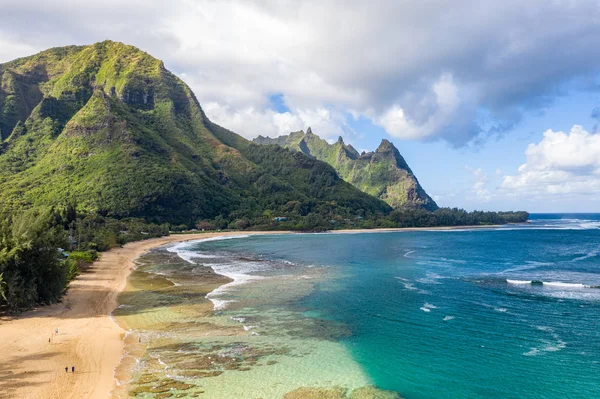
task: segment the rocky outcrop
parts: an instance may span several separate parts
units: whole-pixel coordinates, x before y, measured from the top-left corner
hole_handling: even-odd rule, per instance
[[[433,211],[439,207],[420,185],[416,177],[399,151],[390,141],[384,139],[374,152],[365,152],[361,154],[350,145],[345,143],[341,135],[334,144],[330,144],[313,133],[309,126],[306,133],[302,131],[293,132],[288,135],[275,138],[259,136],[254,139],[254,143],[266,145],[274,144],[300,152],[317,159],[328,163],[335,168],[340,177],[366,193],[376,196],[395,208],[421,208]]]

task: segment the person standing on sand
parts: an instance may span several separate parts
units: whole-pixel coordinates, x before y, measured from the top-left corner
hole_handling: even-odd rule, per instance
[[[73,365],[72,367],[72,373],[76,372],[75,371],[75,367]]]
[[[65,372],[68,373],[68,367],[69,366],[65,367]]]

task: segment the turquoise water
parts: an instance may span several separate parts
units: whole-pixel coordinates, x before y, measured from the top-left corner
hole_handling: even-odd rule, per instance
[[[362,370],[369,382],[380,388],[399,392],[406,398],[600,398],[600,290],[600,263],[600,217],[596,215],[532,215],[532,223],[489,230],[345,234],[314,234],[283,236],[255,236],[231,240],[204,242],[187,247],[192,252],[229,254],[231,258],[251,257],[264,260],[261,267],[230,263],[215,271],[229,275],[237,281],[210,297],[226,315],[230,306],[238,312],[253,306],[258,315],[272,307],[305,317],[343,325],[348,332],[332,338],[346,349],[349,356]],[[324,277],[312,280],[313,287],[303,296],[287,296],[274,285],[269,288],[268,299],[235,306],[255,287],[286,275],[302,276],[310,269],[324,270]],[[269,261],[288,266],[269,269]],[[323,362],[314,367],[325,367]]]

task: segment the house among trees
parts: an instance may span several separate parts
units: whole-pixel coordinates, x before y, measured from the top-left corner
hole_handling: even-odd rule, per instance
[[[289,219],[286,217],[274,217],[273,220],[279,222],[286,221]]]

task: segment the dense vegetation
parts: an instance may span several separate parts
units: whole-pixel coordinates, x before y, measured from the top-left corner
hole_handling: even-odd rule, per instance
[[[360,211],[369,214],[386,214],[391,210],[386,204],[363,193],[339,179],[333,168],[302,155],[256,145],[211,123],[206,117],[189,87],[164,68],[162,62],[133,47],[113,42],[103,42],[91,46],[58,48],[0,65],[0,97],[2,148],[0,155],[0,201],[6,209],[20,209],[77,202],[80,211],[93,213],[111,218],[139,217],[157,223],[193,224],[198,219],[232,215],[248,215],[253,217],[268,210],[278,211],[290,201],[299,201],[303,207],[318,212],[322,205],[337,201],[336,214],[350,216]]]
[[[18,216],[3,215],[0,219],[0,295],[3,301],[12,310],[31,306],[37,303],[51,303],[63,294],[70,274],[69,266],[65,262],[61,262],[58,248],[64,248],[67,244],[66,236],[52,213],[48,211],[39,210],[26,212]]]
[[[60,300],[72,278],[96,259],[97,253],[128,242],[190,229],[281,229],[317,231],[344,228],[398,227],[485,224],[526,221],[527,213],[487,213],[440,209],[435,204],[421,188],[397,150],[385,140],[375,153],[359,155],[354,164],[335,165],[343,176],[346,172],[362,176],[364,182],[352,177],[354,186],[341,179],[335,169],[313,153],[271,145],[257,145],[209,121],[188,86],[164,68],[164,63],[133,47],[108,41],[93,45],[57,48],[0,65],[0,309],[14,311]],[[391,193],[405,205],[395,210],[370,192],[393,204]],[[351,146],[338,145],[354,157]],[[389,178],[402,178],[390,186]]]
[[[323,209],[318,213],[308,213],[302,217],[293,212],[266,212],[262,215],[254,218],[228,219],[220,217],[213,220],[202,220],[195,225],[198,230],[235,229],[272,230],[321,231],[343,229],[403,228],[410,227],[426,227],[481,226],[526,222],[529,216],[528,212],[488,212],[478,211],[468,212],[462,209],[440,208],[433,212],[422,209],[398,209],[385,216],[374,216],[346,218],[340,217],[331,212],[328,218],[327,209]],[[289,206],[297,205],[293,203]]]
[[[148,224],[139,219],[114,220],[95,215],[84,215],[75,213],[74,208],[70,206],[62,209],[43,207],[9,214],[5,212],[0,215],[0,311],[4,309],[11,312],[32,307],[37,304],[48,304],[58,301],[67,289],[68,283],[84,269],[98,259],[98,252],[120,245],[145,238],[167,235],[169,231],[166,225],[160,226]]]
[[[273,139],[267,137],[259,136],[252,141],[265,145],[274,144],[300,152],[319,160],[326,162],[333,167],[342,178],[364,192],[381,199],[394,208],[436,210],[438,207],[434,200],[428,195],[420,185],[416,177],[402,156],[393,144],[384,139],[375,152],[371,152],[359,154],[351,145],[345,144],[341,136],[335,144],[331,144],[315,135],[309,127],[307,132],[299,131]]]

